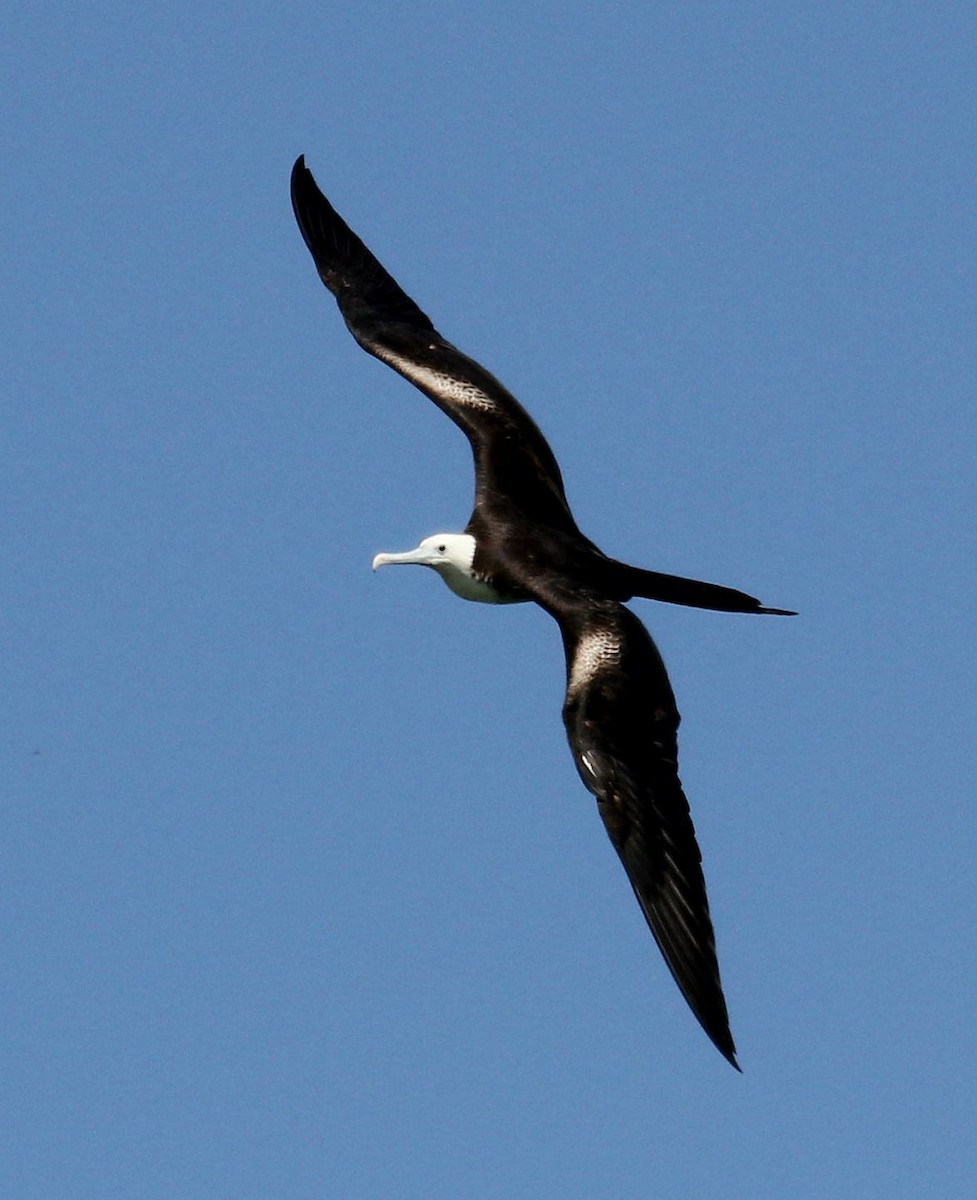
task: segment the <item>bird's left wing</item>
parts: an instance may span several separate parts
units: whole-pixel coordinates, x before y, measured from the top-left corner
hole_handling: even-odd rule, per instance
[[[679,714],[660,654],[640,620],[624,606],[598,598],[550,597],[543,604],[560,623],[566,652],[568,686],[563,716],[573,756],[582,781],[597,799],[598,809],[652,933],[679,988],[708,1036],[731,1064],[738,1068],[721,981],[698,843],[677,767],[677,738]]]
[[[324,284],[334,295],[350,332],[361,347],[413,383],[465,432],[472,446],[476,476],[476,504],[491,496],[496,502],[531,511],[536,519],[557,529],[578,533],[567,502],[559,466],[547,441],[525,409],[492,374],[445,339],[329,203],[300,156],[292,169],[291,196],[296,220]]]

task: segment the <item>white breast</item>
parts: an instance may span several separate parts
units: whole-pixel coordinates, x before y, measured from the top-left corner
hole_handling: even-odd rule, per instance
[[[472,575],[465,572],[450,564],[439,564],[435,568],[449,588],[458,596],[469,601],[493,604],[513,603],[517,601],[502,595],[485,582]]]

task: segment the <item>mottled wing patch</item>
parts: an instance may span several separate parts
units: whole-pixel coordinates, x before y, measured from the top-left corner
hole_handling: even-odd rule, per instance
[[[470,381],[426,365],[391,351],[385,347],[380,347],[375,351],[379,358],[421,389],[440,398],[445,404],[471,408],[487,413],[500,411],[500,405]],[[432,345],[431,350],[441,349],[436,345]]]
[[[570,667],[567,696],[571,700],[601,672],[619,665],[621,656],[621,637],[614,629],[597,627],[587,632],[582,636],[577,644]]]

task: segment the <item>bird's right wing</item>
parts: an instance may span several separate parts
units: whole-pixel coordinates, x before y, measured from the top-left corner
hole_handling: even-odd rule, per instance
[[[677,730],[680,718],[660,654],[641,622],[624,606],[596,598],[552,603],[545,604],[560,624],[566,650],[568,686],[563,716],[570,745],[581,780],[596,798],[601,817],[628,876],[643,913],[676,983],[701,1025],[721,1053],[738,1069],[721,982],[698,842],[678,773]]]
[[[297,223],[324,284],[334,295],[350,332],[361,347],[412,382],[466,433],[472,446],[476,472],[476,504],[490,503],[514,506],[557,529],[577,532],[565,495],[561,474],[553,452],[530,415],[493,375],[442,337],[419,306],[409,297],[329,203],[300,156],[292,168],[291,195]]]

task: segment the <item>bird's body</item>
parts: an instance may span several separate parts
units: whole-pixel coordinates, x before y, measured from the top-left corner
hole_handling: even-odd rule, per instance
[[[661,657],[643,625],[623,602],[635,596],[724,611],[782,613],[735,589],[636,568],[607,557],[579,531],[567,502],[559,466],[542,433],[516,399],[492,375],[445,340],[329,204],[300,157],[292,172],[292,201],[298,224],[324,283],[333,292],[352,335],[363,348],[411,381],[465,432],[473,448],[476,504],[464,532],[432,535],[411,552],[376,555],[374,567],[396,563],[425,565],[437,571],[456,595],[486,604],[535,602],[558,621],[567,661],[567,690],[563,718],[577,770],[591,792],[653,934],[678,985],[700,1023],[722,1054],[737,1066],[720,979],[699,850],[677,767],[678,710]]]

